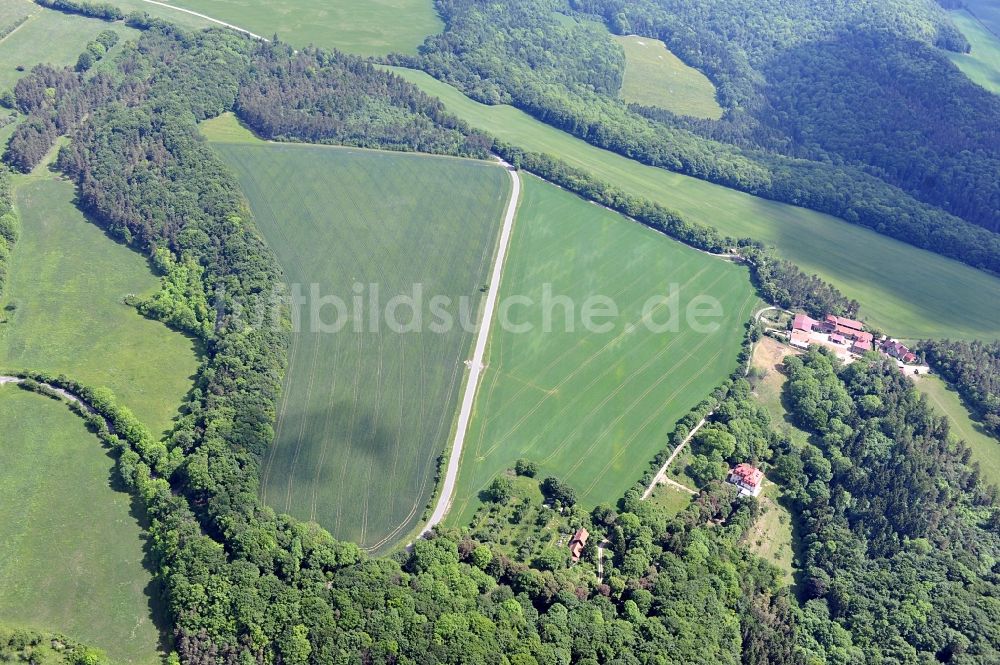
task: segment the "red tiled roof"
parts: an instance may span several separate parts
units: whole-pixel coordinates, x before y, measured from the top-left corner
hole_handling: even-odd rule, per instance
[[[574,561],[578,561],[589,537],[589,533],[586,529],[582,528],[576,532],[569,543],[569,548]]]
[[[747,463],[741,463],[732,470],[731,475],[741,482],[751,487],[756,487],[763,481],[763,472]]]
[[[793,325],[793,329],[796,330],[811,331],[814,325],[815,325],[819,322],[804,314],[799,314],[794,317]]]
[[[860,340],[856,340],[852,346],[852,350],[859,351],[869,351],[873,349],[871,341],[865,341],[858,339]]]
[[[861,322],[842,317],[835,317],[835,322],[840,326],[858,331],[862,331],[864,326]]]

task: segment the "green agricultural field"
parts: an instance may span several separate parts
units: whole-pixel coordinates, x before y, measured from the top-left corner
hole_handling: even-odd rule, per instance
[[[930,404],[943,415],[948,417],[953,435],[958,438],[964,440],[972,451],[972,459],[980,464],[983,479],[1000,487],[1000,441],[988,435],[979,423],[972,420],[958,393],[950,388],[945,381],[936,376],[924,376],[916,380],[917,388],[927,396]]]
[[[204,27],[211,22],[179,10],[189,10],[239,27],[268,38],[276,33],[282,40],[297,46],[315,45],[367,56],[397,53],[416,54],[417,48],[427,36],[441,32],[443,23],[435,11],[432,0],[344,0],[336,2],[316,0],[166,0],[174,9],[137,0],[111,0],[127,11],[139,10],[193,27]]]
[[[297,144],[267,144],[253,140],[213,144],[236,171],[263,234],[276,253],[291,289],[298,283],[306,299],[293,343],[274,445],[264,471],[262,498],[276,510],[319,522],[339,538],[355,541],[370,549],[384,549],[414,528],[434,489],[436,461],[447,447],[473,335],[458,324],[438,333],[430,326],[441,320],[428,309],[432,296],[443,295],[453,299],[448,313],[475,322],[495,250],[496,234],[512,188],[506,171],[493,164],[460,159]],[[354,313],[355,284],[363,291],[359,333],[352,322],[339,332],[312,332],[310,305],[322,303],[309,291],[314,283],[320,296],[340,296]],[[423,289],[423,332],[393,332],[378,314],[394,296],[413,293],[414,284]],[[327,306],[319,315],[331,326],[338,316],[335,306]],[[376,309],[369,284],[377,284],[382,307]],[[398,321],[409,322],[408,309],[402,309]],[[371,312],[381,321],[372,333]],[[218,135],[218,123],[209,126],[209,135]],[[468,304],[461,315],[460,298]]]
[[[987,28],[988,31],[998,38],[1000,38],[1000,5],[994,0],[964,0],[963,4],[966,9]]]
[[[632,35],[612,37],[625,49],[626,66],[621,95],[626,102],[662,108],[679,114],[703,118],[717,119],[722,116],[723,110],[716,101],[714,85],[703,73],[687,65],[668,49],[663,41]]]
[[[13,253],[8,284],[3,295],[0,329],[0,367],[63,373],[89,384],[107,386],[154,432],[165,432],[189,388],[197,365],[191,341],[161,324],[144,318],[122,302],[129,293],[144,295],[155,292],[159,285],[143,257],[110,239],[72,204],[74,189],[70,182],[43,178],[23,179],[16,189],[16,205],[22,221],[22,236]]]
[[[503,279],[500,305],[465,447],[449,524],[466,524],[479,505],[478,493],[520,457],[540,463],[539,478],[554,474],[574,487],[584,508],[616,500],[634,483],[664,444],[677,419],[686,413],[734,368],[745,327],[759,301],[750,286],[746,269],[692,249],[531,176],[527,176]],[[698,332],[686,323],[685,307],[702,295],[718,299],[722,314],[711,332]],[[581,319],[590,296],[608,297],[619,310],[619,316],[596,321],[609,329],[589,331]],[[671,284],[677,287],[680,314],[676,331],[654,332],[646,322],[664,323],[675,309],[662,303],[645,308],[651,297],[671,294]],[[533,304],[514,300],[508,312],[503,301],[509,296],[527,297]],[[567,320],[564,301],[568,298],[575,313]],[[506,315],[512,325],[502,325]]]
[[[452,87],[416,70],[395,69],[397,73],[443,101],[449,111],[497,137],[530,150],[548,153],[593,173],[629,193],[642,196],[681,212],[691,220],[716,227],[736,237],[750,236],[773,246],[804,270],[827,279],[862,304],[861,317],[901,338],[948,337],[958,339],[992,338],[1000,328],[1000,279],[930,252],[924,251],[836,218],[793,206],[769,201],[686,176],[651,167],[595,147],[534,119],[511,106],[487,106],[473,101]]]
[[[119,23],[111,23],[43,8],[27,0],[5,0],[0,14],[1,28],[11,24],[18,16],[29,15],[28,21],[0,41],[0,88],[10,88],[26,72],[16,70],[20,66],[26,71],[37,64],[44,63],[59,66],[74,64],[88,42],[94,39],[102,30],[111,29],[118,33],[121,38],[119,44],[111,52],[119,50],[124,39],[137,37],[138,32]]]
[[[947,53],[949,58],[972,80],[992,92],[1000,94],[1000,38],[989,31],[986,26],[966,11],[951,12],[952,19],[969,41],[972,47],[971,53],[967,54]]]
[[[0,624],[61,633],[104,650],[116,663],[153,664],[161,661],[160,644],[161,636],[153,617],[160,616],[153,599],[159,596],[144,565],[144,534],[133,513],[129,495],[114,488],[113,462],[96,437],[87,431],[82,420],[59,403],[8,384],[0,387],[0,545]]]

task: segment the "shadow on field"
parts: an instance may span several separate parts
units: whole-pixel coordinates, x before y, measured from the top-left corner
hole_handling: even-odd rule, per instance
[[[129,514],[138,523],[142,530],[143,567],[152,577],[143,591],[148,601],[151,620],[158,633],[158,648],[162,662],[166,662],[166,655],[173,650],[173,642],[171,636],[171,623],[169,619],[165,590],[157,581],[149,532],[149,521],[139,501],[132,495],[118,472],[117,457],[112,450],[105,449],[105,453],[114,463],[109,472],[109,485],[112,490],[129,495]]]

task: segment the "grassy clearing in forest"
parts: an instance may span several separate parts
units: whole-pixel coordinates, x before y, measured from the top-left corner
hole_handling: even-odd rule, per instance
[[[5,0],[0,10],[0,28],[6,27],[22,16],[30,16],[26,22],[0,41],[0,88],[10,88],[36,64],[43,63],[55,66],[72,65],[89,42],[96,38],[99,33],[109,29],[119,33],[119,43],[111,52],[117,52],[126,38],[136,38],[139,32],[120,23],[112,23],[44,8],[27,0]]]
[[[990,32],[986,26],[965,10],[950,12],[952,19],[969,41],[973,50],[968,54],[946,52],[947,56],[972,80],[992,92],[1000,94],[1000,37]]]
[[[453,87],[418,71],[396,68],[395,72],[444,102],[448,111],[501,139],[533,151],[547,153],[583,169],[633,195],[641,196],[684,214],[690,220],[714,227],[735,237],[751,237],[776,247],[782,256],[795,262],[807,273],[819,275],[862,304],[861,317],[901,338],[943,338],[962,339],[993,338],[1000,326],[1000,279],[965,265],[825,214],[760,198],[683,175],[648,166],[594,146],[539,121],[510,106],[488,106],[473,101]]]
[[[930,404],[942,415],[946,416],[950,422],[952,435],[956,438],[964,440],[972,452],[972,460],[979,463],[983,479],[1000,487],[1000,441],[988,435],[980,424],[973,420],[957,392],[950,388],[946,382],[937,376],[923,376],[916,378],[917,388],[928,397]]]
[[[480,504],[479,493],[522,456],[539,464],[538,478],[553,475],[573,486],[584,509],[620,498],[646,468],[650,459],[664,446],[675,423],[733,370],[745,327],[759,301],[749,283],[746,269],[691,249],[634,222],[533,177],[524,176],[524,190],[502,284],[499,308],[465,446],[449,524],[466,524]],[[711,296],[720,303],[722,313],[713,332],[698,332],[686,323],[684,310],[698,296]],[[587,329],[582,318],[589,297],[606,296],[618,309],[618,316],[597,319],[607,330]],[[651,297],[670,295],[672,283],[677,285],[680,317],[677,331],[655,332],[645,323],[670,320],[671,306],[648,305]],[[504,302],[508,296],[527,297],[531,302],[514,303],[505,313]],[[572,315],[567,319],[566,302],[572,303]]]
[[[229,142],[212,143],[226,162],[233,167],[248,198],[260,230],[275,252],[290,285],[300,284],[309,303],[303,305],[300,331],[293,335],[289,367],[271,455],[264,469],[262,498],[276,510],[319,522],[337,537],[382,550],[410,531],[420,518],[433,491],[437,457],[447,448],[473,334],[456,323],[461,315],[475,323],[491,267],[501,218],[510,196],[510,176],[495,164],[462,159],[299,144],[268,144],[242,135],[224,120],[207,127],[209,136],[227,135]],[[373,333],[369,319],[375,304],[369,284],[377,284],[382,313],[392,297],[423,289],[423,332],[393,332],[377,312],[378,330]],[[312,332],[310,304],[320,302],[309,293],[314,283],[320,296],[340,296],[353,313],[355,295],[363,301],[359,333],[351,322],[339,332]],[[429,327],[438,319],[427,311],[431,297],[448,296],[456,324],[443,333]],[[339,313],[333,305],[319,312],[323,321],[332,326]],[[399,313],[400,322],[410,321],[405,306]],[[458,303],[464,298],[468,306],[462,315]]]
[[[724,112],[715,99],[715,88],[711,81],[700,71],[687,65],[669,50],[662,41],[634,35],[612,37],[625,49],[626,67],[621,93],[626,102],[662,108],[678,114],[710,119],[719,119]]]
[[[92,386],[106,386],[156,434],[166,431],[190,387],[197,363],[192,342],[158,322],[146,319],[122,301],[129,294],[149,295],[158,289],[158,281],[141,255],[111,240],[73,204],[74,188],[68,181],[33,177],[17,184],[15,200],[23,231],[13,253],[7,287],[0,302],[0,367],[62,373]]]
[[[0,534],[0,625],[61,633],[107,652],[115,663],[145,665],[161,662],[160,633],[154,621],[157,591],[152,587],[152,576],[144,566],[144,535],[133,513],[129,495],[118,489],[112,461],[97,438],[86,430],[82,419],[57,402],[8,384],[0,387]]]
[[[746,534],[745,541],[751,551],[783,571],[786,583],[793,584],[795,569],[794,562],[793,537],[791,513],[782,504],[780,487],[767,480],[759,499],[762,513]]]

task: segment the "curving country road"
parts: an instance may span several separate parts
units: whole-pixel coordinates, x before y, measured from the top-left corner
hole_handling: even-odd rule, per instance
[[[512,191],[510,200],[505,216],[487,295],[482,321],[479,328],[473,358],[467,363],[470,371],[458,419],[456,431],[440,495],[433,512],[418,537],[422,537],[443,520],[451,506],[456,483],[463,446],[480,377],[483,369],[483,359],[500,289],[500,281],[515,217],[520,191],[520,179],[516,169],[501,160],[501,164],[507,169],[512,179]]]

